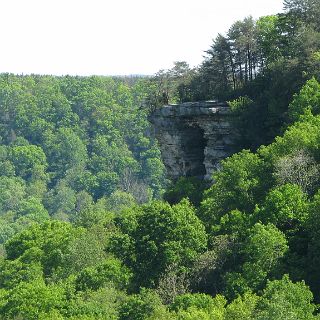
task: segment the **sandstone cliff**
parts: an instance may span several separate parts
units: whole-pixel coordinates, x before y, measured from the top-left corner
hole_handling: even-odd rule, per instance
[[[174,180],[181,176],[196,176],[206,179],[210,179],[213,171],[218,169],[220,161],[233,153],[235,149],[235,139],[236,135],[232,127],[232,115],[230,109],[226,103],[221,103],[214,101],[205,102],[183,103],[179,105],[167,105],[154,111],[150,116],[150,120],[153,125],[155,135],[159,142],[163,161],[167,169],[168,176]]]

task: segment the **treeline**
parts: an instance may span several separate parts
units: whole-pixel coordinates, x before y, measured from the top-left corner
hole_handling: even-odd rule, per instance
[[[163,103],[163,95],[170,102],[198,101],[215,99],[225,101],[231,101],[240,97],[245,97],[251,103],[241,104],[238,125],[242,135],[239,144],[245,148],[255,149],[262,144],[271,143],[276,136],[282,133],[285,126],[290,122],[287,116],[287,107],[294,93],[300,90],[303,84],[314,76],[320,80],[320,30],[319,26],[320,16],[319,8],[320,4],[319,0],[284,0],[284,13],[271,16],[264,16],[255,21],[251,16],[236,22],[229,28],[226,34],[219,34],[213,41],[212,45],[206,52],[206,57],[199,67],[192,69],[184,62],[177,62],[171,70],[162,71],[155,75],[153,81],[158,86],[153,95],[160,107]],[[158,106],[153,100],[151,106]]]
[[[296,78],[295,81],[304,81],[302,73],[297,79],[298,72],[312,72],[317,59],[314,54],[319,48],[319,30],[318,23],[320,15],[315,9],[320,4],[313,1],[288,0],[284,5],[286,12],[272,16],[261,17],[256,22],[251,16],[236,22],[231,26],[226,35],[219,34],[214,40],[210,49],[206,51],[207,56],[199,70],[199,79],[195,79],[192,99],[209,99],[215,96],[221,99],[225,99],[237,94],[250,93],[250,89],[259,83],[268,81],[269,73],[281,77],[281,66],[289,68],[287,76]],[[264,83],[259,85],[267,85]]]

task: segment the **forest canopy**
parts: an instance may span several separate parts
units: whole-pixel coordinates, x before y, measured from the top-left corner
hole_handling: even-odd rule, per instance
[[[23,76],[0,74],[0,319],[165,320],[250,320],[319,319],[320,281],[319,263],[320,155],[320,5],[319,0],[284,0],[285,13],[253,20],[250,16],[234,23],[225,35],[219,34],[207,52],[207,56],[198,68],[192,69],[184,62],[176,62],[173,69],[160,72],[153,77],[60,77],[33,75]],[[222,161],[220,170],[215,172],[210,186],[192,177],[181,177],[176,183],[167,181],[159,150],[148,121],[148,113],[165,103],[208,99],[227,100],[235,117],[234,129],[239,131],[239,145],[244,149]]]

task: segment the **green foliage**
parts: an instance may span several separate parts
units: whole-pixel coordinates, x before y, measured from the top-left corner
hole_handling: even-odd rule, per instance
[[[262,147],[258,150],[262,157],[266,159],[271,165],[276,163],[281,157],[292,154],[301,150],[306,150],[312,157],[314,154],[316,161],[320,147],[319,142],[319,138],[320,116],[313,116],[309,113],[305,115],[301,121],[296,122],[286,130],[283,136],[277,137],[273,143],[266,147]]]
[[[249,320],[257,318],[255,317],[257,312],[257,303],[258,305],[260,299],[259,297],[255,295],[250,293],[247,293],[242,296],[237,297],[237,298],[230,303],[226,308],[225,319],[232,320]]]
[[[250,230],[249,235],[244,244],[243,252],[245,259],[245,263],[242,265],[240,273],[235,272],[227,274],[226,278],[227,286],[227,295],[232,296],[235,294],[243,294],[248,291],[261,289],[263,286],[266,279],[271,277],[273,272],[275,275],[279,269],[281,260],[288,249],[287,241],[283,233],[280,231],[272,224],[264,225],[258,223]]]
[[[45,313],[63,307],[65,300],[64,289],[55,285],[46,285],[43,280],[35,280],[30,282],[22,282],[13,289],[2,295],[0,302],[0,313],[9,317],[10,318],[20,317],[24,319],[32,319],[36,320],[41,312]]]
[[[292,121],[295,121],[299,119],[299,117],[308,111],[311,111],[314,116],[320,113],[320,85],[317,80],[313,76],[313,78],[307,81],[298,94],[293,95],[293,100],[290,104],[288,110],[289,116]]]
[[[144,105],[148,108],[149,112],[151,112],[157,108],[169,103],[177,103],[187,99],[190,97],[190,91],[188,90],[188,86],[191,80],[195,73],[195,69],[190,69],[188,63],[184,61],[175,61],[172,69],[166,70],[159,70],[150,80],[150,84],[144,101]]]
[[[205,188],[205,183],[202,181],[194,177],[188,178],[190,177],[180,177],[176,182],[169,186],[163,196],[164,200],[168,201],[171,204],[175,204],[180,202],[184,198],[188,198],[193,205],[198,206],[202,199],[202,195]]]
[[[4,213],[9,210],[17,210],[20,204],[23,200],[26,195],[26,189],[25,182],[20,178],[13,177],[11,178],[4,176],[0,176],[0,212]]]
[[[191,307],[195,307],[198,309],[205,309],[209,311],[212,309],[219,308],[223,307],[226,303],[226,300],[221,296],[217,296],[214,298],[208,295],[198,293],[200,294],[187,294],[178,296],[175,300],[170,306],[170,309],[176,311],[182,310],[186,310]]]
[[[282,257],[287,249],[287,242],[284,234],[271,224],[265,225],[258,223],[253,228],[250,233],[250,235],[245,246],[244,252],[248,257],[249,260],[259,265],[260,270],[270,270],[274,265],[278,259]]]
[[[52,220],[39,225],[40,224],[35,224],[10,239],[5,245],[8,260],[14,260],[21,257],[30,263],[40,261],[43,267],[44,273],[49,276],[56,269],[62,265],[63,261],[63,255],[67,252],[69,243],[73,240],[76,235],[82,232],[82,230],[74,228],[71,224]]]
[[[260,142],[258,141],[259,137],[255,136],[260,134],[260,130],[257,126],[257,122],[261,116],[261,111],[256,109],[256,104],[251,98],[247,96],[241,96],[235,99],[227,102],[233,114],[232,120],[233,130],[237,133],[235,142],[238,146],[239,150],[243,148],[250,148],[258,146]]]
[[[36,146],[32,145],[28,145],[26,146],[14,146],[10,151],[10,157],[13,164],[15,168],[16,174],[26,180],[43,178],[44,180],[46,177],[44,172],[47,166],[46,156],[41,147]]]
[[[0,281],[1,287],[7,289],[12,289],[18,285],[22,281],[26,282],[30,282],[32,281],[41,279],[43,275],[42,265],[38,262],[26,263],[24,256],[19,258],[12,261],[6,260],[1,263],[0,270],[1,270]]]
[[[304,21],[309,24],[315,24],[320,16],[320,12],[317,1],[309,0],[284,0],[284,8],[289,14],[293,15],[296,19],[300,19]],[[314,27],[317,28],[316,24]]]
[[[94,267],[90,267],[85,269],[81,271],[77,277],[76,282],[76,289],[84,291],[90,289],[95,291],[111,282],[115,285],[120,288],[124,288],[128,286],[131,275],[130,271],[117,259],[113,258],[109,258],[101,264]]]
[[[119,311],[119,307],[124,303],[125,295],[123,292],[117,290],[113,287],[109,285],[100,289],[96,291],[82,292],[78,293],[75,297],[68,301],[67,308],[63,312],[67,314],[66,319],[80,320],[106,320],[104,319],[113,320],[118,320]]]
[[[17,212],[18,217],[26,217],[30,218],[35,222],[39,222],[39,223],[43,222],[48,219],[49,219],[49,215],[47,211],[39,199],[31,197],[21,202],[21,203]]]
[[[129,208],[135,205],[135,200],[132,194],[117,190],[113,193],[106,199],[105,199],[107,211],[108,210],[112,212],[121,212],[124,208]]]
[[[124,80],[105,77],[86,77],[18,76],[4,74],[0,76],[0,100],[1,104],[0,179],[6,179],[4,190],[14,188],[14,183],[7,180],[21,178],[21,183],[26,185],[25,191],[9,191],[17,194],[17,199],[8,200],[12,205],[2,210],[15,210],[14,203],[25,194],[42,200],[50,214],[67,219],[74,211],[78,192],[86,191],[96,200],[117,191],[124,191],[138,197],[143,185],[148,195],[157,197],[161,195],[165,182],[163,165],[160,159],[160,153],[155,141],[149,134],[147,114],[140,106],[150,86],[148,79],[142,79],[129,85]],[[3,195],[1,199],[5,202],[8,196]],[[138,202],[144,201],[146,196],[139,198]]]
[[[123,257],[134,271],[139,283],[149,286],[157,282],[161,273],[165,271],[168,266],[174,264],[178,264],[182,268],[188,267],[196,258],[198,253],[204,251],[207,243],[207,237],[203,226],[201,222],[196,216],[193,208],[187,200],[184,200],[178,204],[171,207],[169,204],[161,202],[154,202],[148,205],[145,205],[140,208],[132,209],[126,212],[119,218],[118,225],[120,227],[121,233],[115,236],[113,240],[114,250],[118,256]]]
[[[257,33],[257,41],[260,51],[261,57],[263,60],[263,64],[267,66],[276,61],[281,57],[281,49],[279,45],[280,37],[278,27],[280,17],[277,15],[272,15],[270,16],[264,16],[259,18],[256,23]]]
[[[247,227],[252,223],[252,218],[246,214],[238,210],[233,210],[221,217],[219,224],[214,226],[214,231],[216,232],[228,234],[240,235],[246,232]]]
[[[269,183],[266,173],[266,167],[260,156],[245,150],[221,162],[222,170],[215,173],[213,178],[215,182],[212,187],[207,190],[200,210],[201,218],[205,221],[208,228],[215,224],[219,223],[220,218],[232,210],[238,210],[250,213],[254,208],[256,202],[263,198],[266,187]]]
[[[143,320],[152,315],[155,311],[157,307],[161,306],[161,301],[159,297],[152,291],[146,290],[142,290],[140,294],[132,295],[121,305],[119,312],[119,320]]]
[[[304,254],[307,254],[306,261],[302,266],[305,268],[305,276],[304,278],[310,286],[316,298],[319,299],[318,285],[320,278],[319,269],[318,267],[320,262],[319,259],[319,250],[320,248],[319,235],[320,237],[319,230],[320,196],[319,189],[318,191],[314,196],[310,204],[310,211],[309,216],[305,224],[305,226],[307,233],[306,245],[304,248],[302,245],[302,249],[304,249]]]
[[[243,113],[253,101],[248,97],[246,96],[242,97],[240,97],[234,100],[228,102],[229,105],[232,111],[233,112],[239,115],[242,115]]]
[[[251,232],[245,244],[244,251],[247,261],[243,266],[243,273],[250,287],[256,289],[260,287],[262,282],[268,277],[272,276],[272,273],[276,274],[279,269],[281,260],[288,249],[287,241],[283,233],[271,224],[266,225],[256,224]]]
[[[73,129],[67,128],[60,128],[54,136],[49,136],[44,147],[45,151],[47,152],[51,170],[52,174],[54,178],[62,178],[69,169],[81,167],[82,168],[84,167],[87,161],[87,152],[86,147],[84,142],[77,134]]]
[[[177,297],[176,301],[169,307],[176,311],[177,315],[177,319],[197,319],[197,317],[203,319],[219,319],[223,320],[225,311],[226,300],[222,295],[218,295],[213,298],[209,296],[202,294],[188,294]]]
[[[261,310],[258,319],[269,319],[271,318],[276,320],[285,319],[315,319],[318,318],[312,315],[316,309],[316,306],[312,303],[313,297],[311,292],[304,282],[292,283],[287,274],[280,280],[275,280],[268,283],[263,293],[259,308]]]
[[[263,204],[261,209],[257,209],[256,218],[264,223],[272,223],[282,230],[284,231],[296,229],[300,225],[305,222],[308,216],[308,205],[307,196],[301,190],[297,185],[286,184],[272,190],[267,194],[265,202]]]
[[[57,271],[55,276],[64,278],[73,274],[77,274],[84,269],[89,267],[93,267],[99,264],[103,263],[108,256],[106,250],[108,246],[108,240],[109,235],[106,231],[105,227],[99,224],[88,229],[78,234],[69,242],[67,251],[63,258],[63,268]]]

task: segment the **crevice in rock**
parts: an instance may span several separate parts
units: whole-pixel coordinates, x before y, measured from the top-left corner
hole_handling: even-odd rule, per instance
[[[204,163],[205,157],[204,151],[208,141],[204,137],[204,130],[197,125],[193,126],[187,127],[182,131],[182,149],[184,153],[184,163],[185,169],[184,167],[185,176],[189,177],[193,177],[193,176],[197,177],[202,178],[206,175],[206,171]]]

